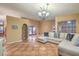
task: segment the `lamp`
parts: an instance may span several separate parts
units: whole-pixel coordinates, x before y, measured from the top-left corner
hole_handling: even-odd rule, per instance
[[[50,13],[48,11],[48,5],[50,4],[46,4],[40,7],[40,11],[38,12],[38,16],[43,19],[46,19],[49,15]]]

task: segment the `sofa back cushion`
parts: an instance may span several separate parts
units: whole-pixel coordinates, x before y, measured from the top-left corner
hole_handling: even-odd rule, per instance
[[[68,33],[66,37],[66,41],[67,40],[71,41],[74,35],[75,34]]]
[[[65,38],[66,40],[67,33],[63,33],[65,34]]]
[[[54,38],[54,32],[49,32],[49,37]]]
[[[60,32],[54,32],[54,38],[60,38]]]
[[[65,39],[65,33],[60,33],[60,39]]]

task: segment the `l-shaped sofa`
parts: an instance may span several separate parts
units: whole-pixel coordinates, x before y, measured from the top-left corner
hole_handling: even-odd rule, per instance
[[[77,34],[72,33],[70,33],[74,35],[71,40],[72,41],[68,40],[67,39],[68,33],[61,33],[56,37],[55,38],[55,33],[53,32],[49,32],[49,36],[45,36],[43,35],[38,37],[38,41],[40,41],[44,43],[48,42],[52,42],[53,43],[58,44],[59,54],[59,55],[66,56],[79,56],[79,43],[78,45],[79,41],[79,34],[75,33]]]

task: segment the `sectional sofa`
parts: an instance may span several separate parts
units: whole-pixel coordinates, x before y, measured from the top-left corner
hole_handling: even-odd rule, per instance
[[[61,33],[59,38],[54,32],[49,32],[49,35],[48,36],[44,36],[42,33],[42,35],[38,37],[38,41],[43,42],[41,43],[51,42],[57,44],[58,44],[63,40],[66,38],[67,33]]]
[[[79,56],[79,34],[74,34],[74,36],[71,41],[65,39],[65,41],[64,39],[61,43],[60,42],[58,46],[59,50],[59,54],[66,56]]]
[[[49,36],[45,37],[47,36],[42,36],[38,37],[38,41],[41,41],[41,39],[43,43],[50,42],[57,44],[58,44],[59,54],[59,55],[68,56],[79,56],[79,42],[78,44],[79,40],[79,34],[70,33],[74,35],[71,40],[72,41],[68,40],[67,39],[68,33],[60,33],[60,35],[56,37],[55,36],[54,32],[49,32]],[[56,35],[57,35],[57,34],[56,33]]]

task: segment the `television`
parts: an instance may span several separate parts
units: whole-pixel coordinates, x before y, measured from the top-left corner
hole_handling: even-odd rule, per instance
[[[49,34],[48,32],[44,32],[44,36],[47,36],[48,38]]]

